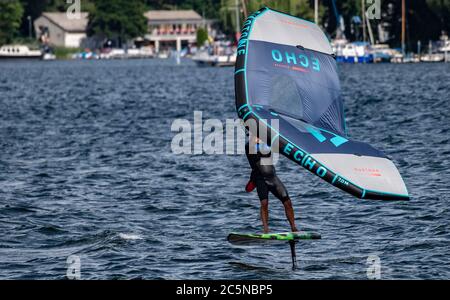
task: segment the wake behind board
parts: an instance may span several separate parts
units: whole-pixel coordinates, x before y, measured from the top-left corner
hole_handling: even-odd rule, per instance
[[[297,232],[272,233],[264,234],[260,234],[238,233],[230,233],[227,238],[228,242],[234,245],[257,245],[263,243],[286,242],[296,241],[301,240],[308,240],[321,239],[321,234],[311,232],[303,231]]]

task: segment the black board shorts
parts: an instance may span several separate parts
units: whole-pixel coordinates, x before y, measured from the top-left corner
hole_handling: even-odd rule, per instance
[[[259,169],[262,170],[260,177],[259,175],[253,177],[254,183],[255,183],[259,199],[262,200],[268,199],[269,193],[271,193],[282,202],[289,200],[289,196],[286,188],[276,174],[273,166],[264,166],[258,165]]]
[[[284,202],[288,200],[289,196],[287,190],[279,178],[277,177],[275,168],[272,163],[266,164],[262,163],[262,158],[269,158],[271,157],[270,153],[262,154],[259,150],[258,146],[254,154],[250,154],[250,147],[249,143],[246,143],[246,155],[252,170],[251,176],[251,180],[255,183],[257,190],[258,196],[261,201],[267,199],[268,199],[269,193],[270,192],[281,201]]]

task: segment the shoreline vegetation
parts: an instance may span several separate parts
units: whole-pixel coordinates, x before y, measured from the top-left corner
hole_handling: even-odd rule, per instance
[[[122,42],[134,38],[143,36],[147,30],[147,25],[143,13],[148,10],[155,10],[192,9],[207,19],[214,20],[217,27],[231,39],[235,39],[235,34],[247,14],[265,6],[310,20],[314,20],[314,0],[193,0],[80,0],[81,11],[89,12],[89,23],[87,33],[89,37],[97,36]],[[64,0],[45,0],[41,1],[27,0],[0,1],[0,45],[15,43],[24,43],[32,47],[36,46],[36,40],[33,23],[43,12],[68,11],[72,6]],[[450,31],[450,0],[406,0],[407,9],[406,18],[406,45],[407,51],[415,51],[419,40],[424,46],[430,41],[438,40],[441,35]],[[343,31],[347,39],[351,41],[362,40],[363,25],[358,18],[362,13],[362,1],[352,0],[335,1],[331,0],[319,0],[319,23],[330,38],[335,38],[340,26],[338,18],[343,17]],[[381,15],[379,20],[371,20],[371,25],[374,29],[375,41],[394,47],[400,47],[401,17],[401,0],[383,0],[381,4]],[[57,48],[58,56],[72,53],[71,49]],[[381,31],[377,29],[381,27],[385,29]],[[366,8],[370,5],[366,3]],[[382,36],[383,32],[387,35]]]
[[[75,48],[57,47],[53,47],[53,52],[57,60],[67,60],[71,59],[72,56],[84,50],[80,48]]]

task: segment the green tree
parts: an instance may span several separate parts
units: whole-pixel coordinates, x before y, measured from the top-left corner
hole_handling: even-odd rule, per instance
[[[440,22],[443,30],[447,32],[448,35],[450,32],[450,0],[428,0],[426,1],[431,10],[437,15],[438,19]]]
[[[88,32],[88,36],[97,36],[105,38],[117,39],[120,45],[125,40],[141,36],[147,32],[147,21],[144,15],[146,8],[143,0],[94,0],[95,8],[89,17]]]
[[[206,41],[208,40],[208,35],[207,31],[203,28],[199,28],[197,31],[196,38],[197,46],[199,47],[203,46]]]
[[[16,36],[21,25],[21,21],[23,13],[23,7],[19,0],[7,0],[9,1],[0,0],[0,45],[6,43],[10,43],[15,36]]]
[[[67,0],[46,0],[42,1],[30,0],[24,0],[27,2],[44,2],[45,10],[48,11],[55,11],[64,12],[66,11],[68,7],[72,5],[71,3],[67,3]],[[81,11],[88,12],[92,11],[94,9],[94,5],[93,0],[80,0]]]

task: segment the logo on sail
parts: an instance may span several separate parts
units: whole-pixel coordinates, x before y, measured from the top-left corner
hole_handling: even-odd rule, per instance
[[[294,53],[296,52],[281,51],[277,49],[272,49],[271,54],[272,59],[278,66],[282,66],[289,67],[294,70],[299,71],[306,71],[310,69],[319,72],[320,70],[320,64],[319,59],[313,56],[307,56],[309,55]]]

